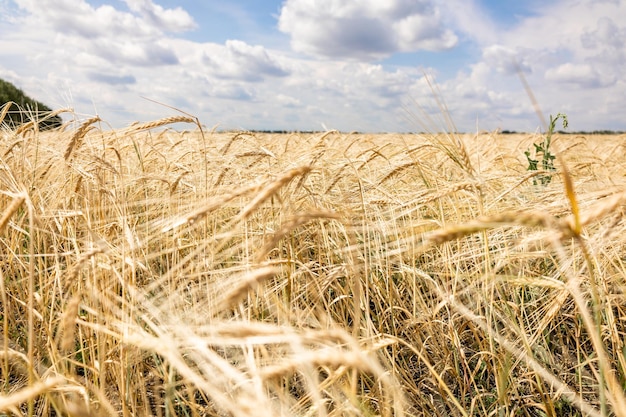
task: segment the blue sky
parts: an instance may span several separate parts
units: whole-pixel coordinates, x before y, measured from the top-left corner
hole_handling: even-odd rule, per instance
[[[0,0],[0,77],[14,83],[30,95],[54,108],[72,107],[79,118],[98,115],[113,127],[122,127],[136,121],[149,121],[175,113],[145,98],[197,115],[205,125],[225,129],[280,129],[297,130],[392,131],[439,130],[447,127],[438,121],[430,78],[460,131],[505,129],[536,132],[540,124],[512,62],[518,62],[544,113],[567,112],[572,130],[626,130],[626,3],[618,0],[554,0],[550,1],[476,0],[232,0],[228,1],[118,0]],[[432,123],[417,108],[421,106],[435,117]]]

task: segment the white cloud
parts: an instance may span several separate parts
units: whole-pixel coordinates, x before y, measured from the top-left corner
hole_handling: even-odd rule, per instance
[[[43,18],[41,22],[53,25],[56,29],[64,31],[78,29],[78,33],[89,36],[119,35],[153,35],[157,32],[180,32],[194,29],[197,25],[191,16],[181,8],[167,9],[155,4],[150,0],[124,0],[133,14],[117,10],[113,6],[105,4],[98,7],[93,7],[84,0],[15,0],[18,5],[38,17]]]
[[[373,0],[355,0],[348,2],[341,0],[287,0],[282,7],[279,19],[279,29],[291,36],[292,46],[297,51],[317,56],[344,59],[374,60],[386,57],[396,52],[424,50],[436,51],[452,48],[457,43],[457,38],[452,31],[444,27],[439,11],[433,2],[428,0],[388,0],[384,2]]]
[[[442,8],[441,13],[446,24],[450,25],[456,28],[458,32],[463,34],[463,37],[470,39],[480,44],[487,44],[497,42],[501,33],[508,28],[500,28],[497,22],[494,22],[483,9],[477,0],[446,0],[439,3]]]
[[[623,49],[623,42],[626,37],[626,30],[623,26],[619,28],[612,18],[605,16],[598,18],[595,29],[587,30],[581,35],[582,46],[588,49],[605,48],[617,49],[619,50]]]
[[[612,77],[604,77],[594,68],[589,64],[583,64],[565,63],[555,68],[551,68],[546,71],[545,78],[550,81],[577,85],[583,87],[593,88],[609,86],[615,83],[616,79]]]
[[[94,72],[88,74],[87,77],[91,80],[96,82],[103,83],[111,85],[121,85],[136,84],[136,78],[132,75],[113,74],[107,73]]]
[[[267,76],[272,76],[279,77],[286,76],[288,72],[284,65],[280,63],[277,57],[271,55],[264,47],[257,45],[255,46],[249,45],[242,41],[236,40],[228,40],[222,48],[222,46],[212,48],[204,54],[204,62],[208,70],[217,77],[227,79],[240,79],[254,82],[263,80]]]
[[[173,65],[178,63],[176,52],[168,47],[161,41],[167,32],[193,27],[193,20],[181,9],[165,9],[153,4],[150,0],[136,1],[132,8],[137,14],[120,11],[109,5],[94,7],[83,0],[64,0],[60,1],[46,0],[16,0],[16,4],[24,13],[16,23],[21,30],[21,37],[25,35],[41,48],[40,55],[44,55],[47,59],[56,60],[62,56],[70,62],[76,60],[75,56],[87,57],[88,62],[97,62],[101,65],[129,65],[133,66],[164,65]],[[45,51],[45,45],[51,50]]]
[[[494,44],[483,48],[482,57],[482,61],[497,71],[504,74],[515,74],[520,70],[526,72],[530,72],[532,67],[532,56],[528,56],[522,48],[514,49],[497,44]]]
[[[174,32],[181,32],[193,29],[197,26],[193,18],[185,11],[179,7],[172,9],[164,9],[161,5],[154,4],[152,0],[124,0],[130,10],[137,13],[148,20],[154,25],[165,31]]]
[[[143,39],[156,36],[162,29],[146,19],[130,13],[120,11],[109,5],[103,5],[95,8],[83,0],[64,0],[60,1],[50,0],[15,0],[18,7],[26,12],[19,23],[28,26],[40,33],[45,30],[51,30],[56,33],[71,34],[79,36],[84,39],[93,39],[104,37]]]
[[[246,101],[254,98],[256,94],[253,88],[239,83],[222,83],[218,84],[215,84],[205,91],[206,97],[214,97],[233,100],[242,100]]]
[[[294,97],[282,94],[277,94],[275,98],[277,102],[281,105],[285,107],[295,108],[301,106],[301,101],[298,99]]]

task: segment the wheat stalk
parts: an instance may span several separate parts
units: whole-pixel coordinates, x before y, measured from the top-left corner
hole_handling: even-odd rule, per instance
[[[219,151],[221,155],[225,155],[228,151],[233,143],[238,139],[241,137],[245,136],[249,136],[255,138],[256,138],[253,133],[249,132],[238,132],[237,134],[233,135],[229,141],[224,145],[222,149],[219,150]]]
[[[482,231],[507,225],[516,225],[534,228],[538,227],[548,229],[558,230],[563,235],[571,236],[571,230],[568,223],[560,223],[552,216],[542,212],[532,211],[508,211],[499,214],[488,216],[482,216],[466,223],[451,226],[434,232],[426,237],[426,244],[432,244],[437,245]]]
[[[16,196],[15,196],[9,205],[5,210],[0,218],[0,232],[2,231],[9,221],[13,215],[19,208],[22,205],[26,198],[25,194],[21,194]]]
[[[9,102],[4,103],[2,107],[2,111],[0,113],[0,125],[1,125],[10,109],[13,105],[16,105],[16,103],[12,101],[7,101]]]
[[[338,213],[326,211],[309,211],[311,212],[302,213],[295,215],[283,223],[280,227],[267,241],[256,254],[254,259],[254,263],[259,263],[267,256],[280,240],[281,240],[293,230],[314,220],[329,219],[339,220],[342,218]]]
[[[28,122],[23,124],[18,127],[15,131],[15,135],[18,136],[22,135],[23,134],[30,129],[36,126],[34,121],[30,121]]]
[[[273,195],[281,188],[290,182],[294,178],[298,176],[304,176],[311,171],[311,166],[302,166],[302,167],[291,169],[276,180],[266,186],[243,208],[238,217],[240,219],[244,219],[253,212],[256,208]]]
[[[29,387],[8,396],[0,396],[0,411],[5,412],[10,411],[15,407],[21,404],[34,399],[39,396],[46,393],[51,392],[57,387],[65,382],[65,378],[59,376],[55,376],[36,383]]]
[[[65,151],[64,156],[65,161],[69,161],[70,158],[75,151],[77,149],[81,146],[82,140],[91,128],[91,125],[102,120],[97,116],[85,121],[77,130],[72,137]]]
[[[602,200],[596,203],[584,212],[577,216],[573,214],[564,219],[563,222],[566,227],[574,230],[576,227],[581,228],[591,224],[603,218],[609,214],[614,212],[618,206],[626,205],[626,192],[621,192],[605,198]]]
[[[133,125],[125,131],[128,133],[132,133],[145,130],[149,130],[158,127],[171,124],[178,123],[187,123],[198,124],[198,120],[196,118],[188,116],[172,116],[145,123],[141,123]]]
[[[246,274],[240,279],[234,278],[232,281],[233,285],[222,295],[220,297],[217,304],[211,309],[213,315],[219,314],[221,312],[225,312],[240,302],[251,291],[255,290],[263,282],[273,277],[279,273],[279,269],[274,267],[269,266],[256,269]]]

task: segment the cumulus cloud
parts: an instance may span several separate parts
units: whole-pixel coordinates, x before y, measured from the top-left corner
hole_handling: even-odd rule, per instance
[[[160,65],[173,65],[179,62],[175,52],[161,41],[164,37],[164,32],[177,31],[193,27],[193,19],[181,9],[165,9],[152,3],[152,0],[129,0],[129,7],[135,14],[119,10],[107,4],[95,8],[84,0],[65,0],[61,1],[45,0],[15,0],[18,7],[25,12],[18,23],[29,32],[37,33],[39,43],[56,44],[57,54],[66,55],[70,59],[78,55],[86,56],[89,61],[105,61],[110,64],[138,66]]]
[[[389,99],[393,101],[398,101],[402,96],[406,96],[411,87],[421,76],[417,70],[408,68],[398,69],[394,71],[388,71],[381,65],[377,65],[360,63],[358,64],[351,64],[346,67],[346,77],[344,80],[346,84],[351,86],[351,93],[355,95],[368,95],[374,100]]]
[[[282,94],[277,94],[275,97],[276,102],[282,106],[286,108],[296,108],[301,107],[301,101],[298,99],[294,97],[288,95]]]
[[[100,73],[88,73],[88,78],[94,81],[103,83],[111,85],[127,85],[136,83],[136,78],[131,75],[116,75]]]
[[[239,83],[228,83],[226,84],[216,84],[212,86],[206,91],[206,95],[210,97],[214,97],[233,100],[238,100],[247,101],[253,99],[255,95],[255,91],[251,88],[247,86],[243,85]]]
[[[174,9],[165,9],[160,6],[153,4],[151,0],[127,0],[129,8],[133,13],[121,11],[108,4],[95,7],[83,0],[15,0],[18,7],[26,12],[21,23],[37,25],[41,28],[49,27],[60,33],[79,35],[84,38],[91,39],[102,37],[133,38],[145,38],[153,37],[165,32],[178,32],[195,28],[195,23],[192,17],[180,8]]]
[[[585,31],[581,36],[581,42],[583,46],[588,49],[604,48],[606,47],[618,49],[622,49],[626,38],[626,28],[623,24],[620,28],[610,17],[604,16],[597,20],[596,27],[592,30]]]
[[[110,63],[125,64],[135,66],[151,66],[174,65],[180,63],[176,54],[169,46],[164,45],[158,41],[153,43],[149,42],[112,42],[109,40],[103,40],[93,43],[89,49],[90,53],[105,59]]]
[[[279,29],[291,36],[292,47],[297,51],[317,56],[347,59],[374,60],[386,57],[396,52],[403,52],[423,50],[435,51],[453,48],[457,42],[457,36],[444,26],[439,10],[430,0],[388,0],[384,2],[373,0],[356,0],[348,2],[341,0],[287,0],[283,5],[280,13],[278,25]]]
[[[546,79],[552,81],[560,83],[574,84],[584,87],[591,88],[604,87],[614,83],[615,79],[611,77],[605,77],[589,64],[582,64],[566,63],[554,68],[548,69],[545,75]]]
[[[287,69],[273,56],[263,47],[258,45],[249,45],[243,41],[235,40],[227,40],[223,47],[212,48],[211,52],[205,52],[204,58],[204,62],[210,72],[220,78],[245,80],[254,82],[263,80],[265,76],[280,77],[286,76],[288,73]]]
[[[146,18],[154,25],[165,31],[174,32],[181,32],[193,29],[197,26],[194,20],[186,11],[179,7],[172,9],[165,9],[161,6],[153,3],[152,0],[124,0],[130,10]]]
[[[626,50],[624,46],[626,43],[626,26],[622,22],[616,23],[611,17],[603,16],[598,19],[596,23],[595,28],[584,31],[580,38],[581,43],[587,56],[586,62],[598,68],[615,78],[620,78],[623,74],[623,69],[626,64]]]
[[[482,55],[483,62],[493,68],[497,71],[504,74],[515,74],[519,70],[526,72],[532,72],[531,59],[525,55],[522,51],[507,47],[497,44],[486,46],[483,50]]]

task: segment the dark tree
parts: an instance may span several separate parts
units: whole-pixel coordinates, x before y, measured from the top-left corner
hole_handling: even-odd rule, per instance
[[[62,125],[62,120],[60,116],[45,117],[47,112],[51,112],[51,109],[42,103],[30,98],[24,94],[24,92],[9,82],[0,79],[0,115],[6,110],[5,106],[11,106],[6,114],[2,122],[10,126],[8,127],[14,128],[22,124],[30,122],[34,118],[42,130],[57,128]]]

